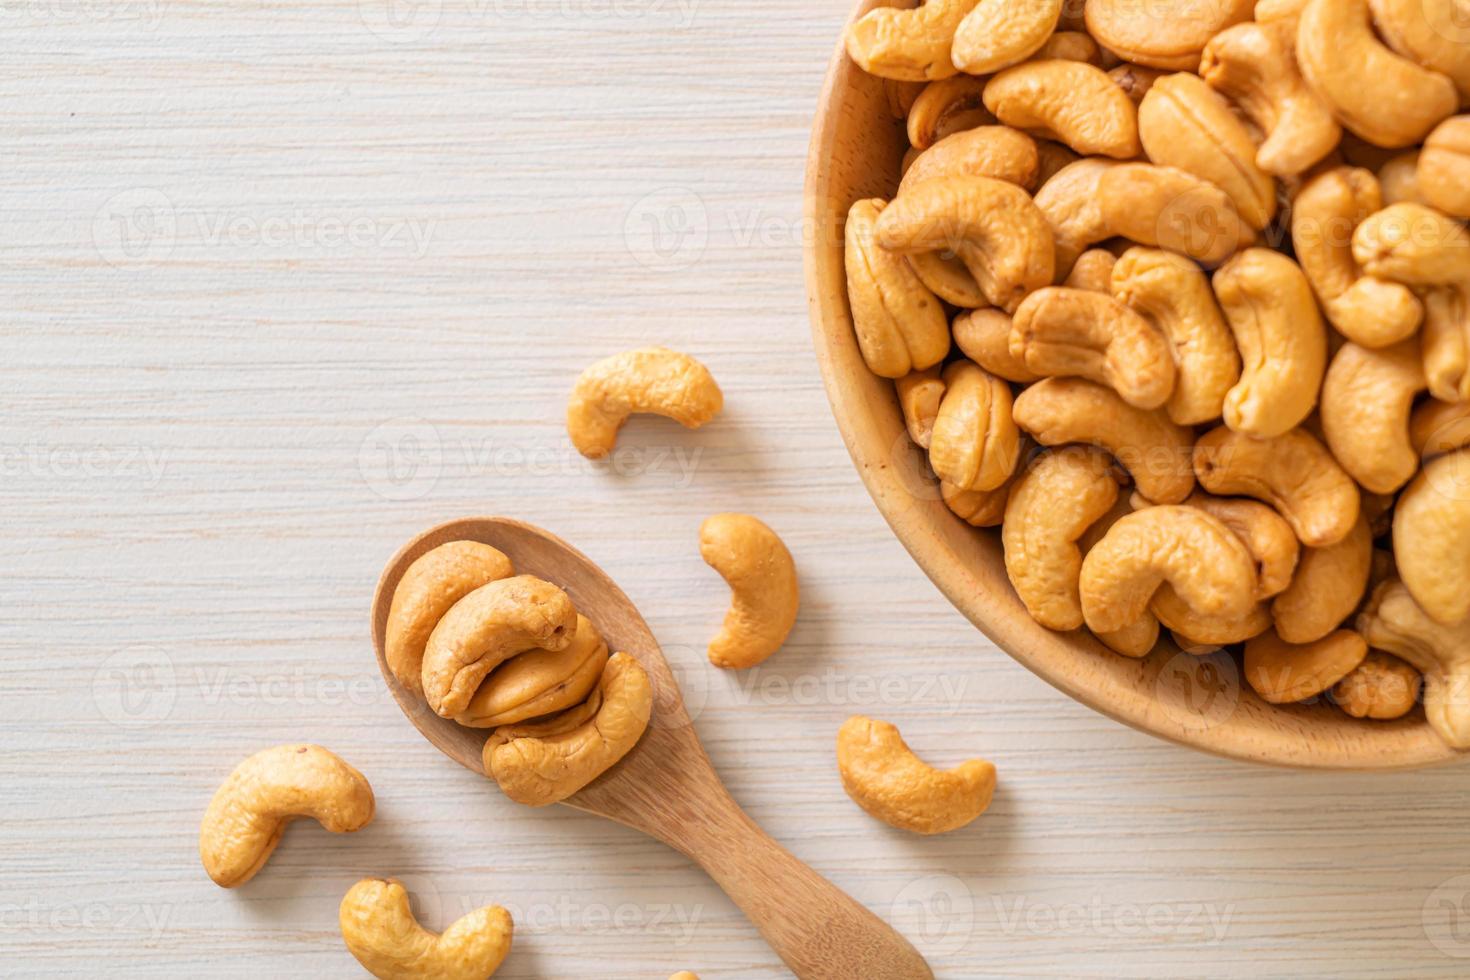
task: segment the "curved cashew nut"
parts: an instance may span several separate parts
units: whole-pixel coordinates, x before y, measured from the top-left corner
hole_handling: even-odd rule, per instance
[[[1420,142],[1432,127],[1455,111],[1461,100],[1451,79],[1394,53],[1375,36],[1367,0],[1312,0],[1304,6],[1297,33],[1296,54],[1302,73],[1314,92],[1328,105],[1342,125],[1368,142],[1384,148],[1406,147]]]
[[[1362,663],[1334,687],[1331,697],[1351,717],[1379,720],[1392,720],[1406,715],[1417,704],[1423,677],[1411,665],[1396,657],[1370,649]]]
[[[1095,638],[1115,653],[1135,659],[1147,656],[1157,644],[1160,632],[1159,619],[1147,612],[1142,618],[1117,631],[1094,633]],[[1117,501],[1108,512],[1088,527],[1078,540],[1078,545],[1083,556],[1089,553],[1119,519],[1133,512],[1134,508],[1130,499],[1120,494]],[[1144,501],[1142,494],[1134,493],[1133,500]]]
[[[586,368],[575,384],[567,410],[567,427],[577,451],[590,458],[600,458],[613,450],[619,430],[631,413],[651,413],[673,419],[688,428],[698,428],[717,416],[723,407],[723,394],[707,368],[690,356],[659,347],[630,351],[603,359]]]
[[[483,753],[483,766],[510,799],[531,806],[543,806],[566,799],[611,767],[632,749],[647,727],[652,711],[652,690],[647,673],[634,657],[620,651],[608,659],[596,690],[584,703],[545,720],[497,728],[486,742]]]
[[[851,716],[840,728],[837,737],[837,761],[842,784],[849,797],[870,815],[894,827],[925,835],[949,832],[969,824],[989,807],[996,783],[996,769],[990,762],[974,758],[949,771],[936,770],[918,759],[892,724],[861,716]]]
[[[1182,170],[1219,187],[1228,195],[1240,215],[1251,228],[1263,229],[1273,220],[1277,207],[1275,180],[1256,165],[1257,143],[1224,97],[1189,71],[1160,78],[1151,88],[1138,107],[1138,125],[1142,145],[1152,163]]]
[[[999,310],[987,308],[968,311],[956,317],[953,326],[954,342],[964,355],[990,373],[1011,382],[1028,383],[1038,380],[1039,376],[1010,354],[1009,338],[1013,321],[1011,316]]]
[[[921,150],[929,149],[939,139],[981,126],[995,123],[994,118],[983,105],[984,81],[967,75],[959,75],[929,83],[914,102],[908,114],[906,124],[909,141],[912,147]]]
[[[1068,274],[1085,248],[1112,236],[1112,231],[1103,218],[1099,193],[1099,185],[1104,175],[1121,164],[1093,157],[1066,164],[1042,184],[1033,201],[1046,219],[1054,235],[1056,259],[1055,272],[1063,278]]]
[[[1244,363],[1240,380],[1226,395],[1223,414],[1226,424],[1237,431],[1268,438],[1284,434],[1305,419],[1313,409],[1326,366],[1327,334],[1309,283],[1297,264],[1282,254],[1263,248],[1250,248],[1238,255],[1215,272],[1211,283],[1233,334]]]
[[[1225,646],[1244,642],[1263,633],[1271,627],[1271,619],[1265,604],[1258,602],[1243,616],[1214,616],[1199,614],[1170,587],[1166,582],[1155,594],[1149,605],[1149,611],[1157,621],[1170,630],[1180,648],[1197,655],[1205,655]]]
[[[1079,376],[1110,386],[1129,404],[1149,410],[1163,405],[1175,387],[1175,367],[1169,342],[1157,327],[1107,294],[1062,287],[1046,287],[1029,295],[1016,310],[1009,340],[1011,357],[1023,362],[1029,370],[1044,376]]]
[[[1293,176],[1304,172],[1331,153],[1341,139],[1341,128],[1329,109],[1304,81],[1295,59],[1295,23],[1239,23],[1214,36],[1203,50],[1199,71],[1206,83],[1234,101],[1266,137],[1255,153],[1255,162],[1262,171],[1280,176]]]
[[[1362,274],[1353,257],[1351,244],[1353,229],[1383,206],[1379,183],[1371,172],[1360,168],[1338,167],[1322,172],[1308,181],[1294,197],[1291,213],[1291,231],[1296,256],[1331,323],[1350,340],[1372,348],[1396,343],[1413,335],[1423,318],[1423,305],[1405,285]]]
[[[532,649],[563,650],[570,644],[578,625],[577,613],[567,595],[557,586],[527,574],[493,582],[471,592],[452,606],[436,624],[425,647],[422,676],[424,693],[430,708],[442,717],[451,718],[465,711],[480,684],[489,673],[509,658]]]
[[[393,594],[385,632],[385,659],[396,680],[417,697],[423,697],[422,666],[424,652],[430,633],[447,611],[465,595],[493,581],[511,577],[514,573],[510,560],[494,547],[473,541],[453,541],[435,548],[416,559],[403,574]]]
[[[1118,484],[1108,456],[1093,448],[1071,447],[1044,454],[1018,478],[1012,488],[1005,509],[1001,534],[1007,575],[1029,614],[1040,624],[1052,630],[1072,630],[1084,625],[1078,583],[1083,558],[1077,542],[1086,530],[1111,510],[1118,496]]]
[[[1367,645],[1362,636],[1350,630],[1340,630],[1308,644],[1292,644],[1282,640],[1273,630],[1247,641],[1244,654],[1244,672],[1248,683],[1263,700],[1272,704],[1288,704],[1310,699],[1332,688],[1359,667],[1367,655]]]
[[[845,268],[855,334],[866,364],[877,376],[893,378],[940,363],[948,352],[950,340],[945,310],[904,258],[876,245],[876,226],[888,209],[880,198],[857,201],[850,209],[845,229]]]
[[[969,270],[957,256],[948,252],[921,252],[904,256],[921,283],[935,295],[946,302],[958,307],[969,309],[988,307],[989,301]]]
[[[899,186],[899,194],[926,180],[951,176],[980,176],[1009,182],[1028,190],[1035,188],[1039,169],[1039,158],[1036,140],[1009,126],[987,125],[955,133],[941,139],[919,155],[905,172]]]
[[[1416,189],[1426,203],[1449,215],[1461,218],[1470,218],[1470,115],[1459,115],[1441,122],[1427,137],[1418,158],[1415,183]]]
[[[1458,91],[1462,102],[1470,102],[1470,45],[1466,45],[1465,8],[1458,0],[1369,0],[1374,25],[1389,47],[1402,56],[1425,68],[1449,77]]]
[[[1246,547],[1254,563],[1257,587],[1255,595],[1257,599],[1268,599],[1285,591],[1290,585],[1299,560],[1300,545],[1289,523],[1272,508],[1255,500],[1233,497],[1222,497],[1197,491],[1184,501],[1184,505],[1198,508],[1216,518],[1234,533]],[[1133,506],[1149,506],[1148,502],[1134,497]]]
[[[1255,0],[1166,0],[1161,4],[1140,4],[1133,0],[1087,0],[1084,12],[1088,31],[1103,46],[1127,61],[1171,71],[1195,70],[1199,66],[1201,52],[1209,39],[1231,25],[1250,19]]]
[[[1461,449],[1429,462],[1399,497],[1393,520],[1394,553],[1400,578],[1426,613],[1446,626],[1470,618],[1470,583],[1465,572],[1470,571],[1470,450]]]
[[[1028,59],[1046,44],[1056,30],[1063,6],[1063,0],[1037,0],[1019,5],[1008,0],[980,0],[959,25],[953,39],[952,60],[958,69],[971,75],[988,75]]]
[[[1428,399],[1414,410],[1410,418],[1410,438],[1414,451],[1424,459],[1435,457],[1470,445],[1470,402],[1443,402],[1436,399]]]
[[[1084,62],[1053,59],[1025,63],[1006,69],[989,80],[984,92],[985,105],[1001,122],[1047,139],[1054,139],[1084,155],[1098,155],[1127,160],[1142,152],[1138,134],[1137,107],[1103,70]]]
[[[927,180],[908,189],[883,210],[875,226],[878,245],[902,253],[950,250],[960,257],[992,304],[1012,312],[1026,294],[1052,282],[1054,271],[1054,241],[1048,222],[1025,191],[1011,183],[984,177],[954,176]]]
[[[1016,397],[1012,415],[1018,425],[1046,447],[1080,442],[1105,448],[1128,470],[1142,496],[1156,503],[1177,503],[1187,498],[1196,483],[1189,459],[1194,433],[1171,422],[1162,410],[1142,410],[1128,404],[1110,389],[1085,380],[1073,378],[1047,378],[1027,388]]]
[[[1151,320],[1167,338],[1177,362],[1177,380],[1165,407],[1170,418],[1179,425],[1197,425],[1220,417],[1227,394],[1240,378],[1240,356],[1206,276],[1192,260],[1161,250],[1133,246],[1112,266],[1111,295]]]
[[[1217,265],[1254,238],[1251,228],[1243,221],[1230,197],[1222,189],[1186,171],[1144,163],[1124,163],[1103,174],[1098,181],[1099,208],[1104,225],[1111,233],[1145,245],[1156,246],[1186,255],[1206,265]]]
[[[1383,163],[1377,172],[1377,176],[1381,190],[1382,205],[1390,205],[1400,203],[1426,203],[1419,189],[1417,171],[1420,152],[1416,150],[1400,154]]]
[[[1245,495],[1272,505],[1288,522],[1302,544],[1318,549],[1343,540],[1359,518],[1360,502],[1358,488],[1321,443],[1300,427],[1273,438],[1258,438],[1220,426],[1200,437],[1194,448],[1194,468],[1200,484],[1210,492],[1220,496]]]
[[[1241,540],[1219,520],[1197,508],[1175,505],[1149,507],[1120,518],[1084,559],[1079,584],[1082,607],[1087,625],[1095,631],[1108,632],[1130,626],[1149,611],[1149,603],[1165,583],[1197,614],[1223,620],[1247,615],[1255,603],[1256,580],[1252,558]]]
[[[1112,291],[1111,285],[1113,273],[1118,257],[1104,247],[1085,250],[1078,258],[1061,285],[1074,289],[1081,289],[1111,295]]]
[[[911,373],[894,381],[900,406],[910,438],[917,445],[925,449],[929,447],[934,421],[937,415],[945,387],[939,367],[935,366],[921,371]]]
[[[1462,750],[1470,749],[1470,631],[1470,623],[1447,626],[1427,615],[1401,581],[1389,581],[1379,586],[1358,618],[1357,628],[1369,645],[1400,657],[1424,674],[1424,712],[1430,725],[1451,747]]]
[[[958,73],[952,61],[951,49],[955,32],[964,18],[975,6],[978,0],[931,0],[921,6],[911,9],[884,7],[873,10],[848,26],[844,39],[847,53],[866,73],[900,81],[925,81],[947,78]]]
[[[232,888],[249,881],[263,866],[274,851],[288,822],[298,817],[312,817],[333,833],[355,832],[370,823],[376,809],[372,789],[361,773],[331,752],[317,745],[293,744],[264,749],[245,759],[232,771],[213,796],[201,823],[199,843],[200,858],[211,879],[221,887]]]
[[[930,466],[941,479],[963,490],[988,491],[1001,486],[1015,470],[1020,454],[1020,433],[1012,417],[1012,396],[1008,385],[969,361],[957,361],[946,367],[943,377],[946,388],[932,429],[929,453]]]
[[[1373,557],[1371,529],[1365,515],[1361,514],[1347,535],[1336,543],[1319,548],[1304,547],[1290,586],[1272,602],[1272,614],[1278,635],[1288,643],[1301,644],[1315,642],[1332,632],[1350,617],[1361,601],[1368,585]]]
[[[1411,339],[1390,347],[1373,350],[1351,343],[1344,344],[1334,356],[1323,383],[1319,415],[1328,446],[1339,463],[1365,490],[1388,495],[1407,483],[1419,467],[1419,458],[1410,441],[1409,419],[1415,396],[1426,387],[1419,342]]]
[[[702,558],[724,578],[732,590],[732,600],[722,628],[708,646],[709,659],[716,667],[742,669],[760,664],[781,647],[795,623],[799,606],[799,590],[794,560],[778,535],[761,521],[749,515],[726,513],[707,518],[701,526],[699,545]]]
[[[561,650],[533,650],[516,656],[493,671],[477,689],[464,711],[455,716],[455,721],[468,727],[491,728],[561,711],[582,702],[597,684],[609,655],[608,646],[593,623],[579,614],[571,642]]]
[[[495,973],[512,947],[513,923],[510,913],[500,906],[484,907],[464,915],[438,936],[422,927],[413,915],[407,891],[397,879],[366,878],[356,883],[345,896],[339,908],[339,924],[345,945],[362,966],[380,980],[484,980]]]

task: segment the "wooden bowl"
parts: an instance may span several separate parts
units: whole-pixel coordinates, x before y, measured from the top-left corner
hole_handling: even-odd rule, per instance
[[[861,198],[893,196],[906,143],[903,122],[893,119],[882,81],[863,72],[847,57],[839,40],[820,100],[808,160],[805,192],[806,278],[815,351],[838,427],[861,477],[885,519],[919,565],[955,606],[1001,649],[1055,687],[1096,710],[1140,730],[1217,755],[1282,766],[1361,770],[1405,769],[1444,763],[1461,757],[1429,728],[1420,709],[1393,723],[1353,719],[1330,704],[1275,706],[1262,702],[1242,679],[1236,659],[1226,654],[1195,658],[1165,644],[1147,659],[1133,660],[1112,653],[1084,632],[1056,633],[1037,625],[1025,611],[1006,578],[998,532],[972,528],[947,510],[919,449],[908,440],[892,383],[867,370],[855,340],[847,297],[843,259],[843,225],[850,205]],[[854,18],[881,4],[883,0],[859,0]]]

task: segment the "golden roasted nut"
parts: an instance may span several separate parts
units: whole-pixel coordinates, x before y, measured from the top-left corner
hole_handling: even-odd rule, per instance
[[[1428,723],[1451,747],[1461,750],[1470,749],[1470,700],[1465,696],[1470,687],[1470,622],[1447,627],[1430,617],[1416,602],[1402,582],[1389,580],[1378,587],[1357,620],[1357,628],[1370,646],[1398,656],[1420,671],[1424,677],[1424,707]]]
[[[673,419],[687,428],[698,428],[716,417],[723,407],[723,394],[707,368],[691,356],[658,347],[628,351],[594,363],[581,374],[572,392],[567,411],[567,425],[573,444],[585,457],[599,458],[613,451],[619,429],[632,413],[650,413]]]
[[[1244,657],[1244,671],[1247,682],[1263,700],[1273,704],[1287,704],[1307,700],[1327,691],[1356,669],[1366,657],[1367,645],[1361,635],[1349,630],[1340,630],[1311,643],[1298,645],[1285,642],[1273,630],[1246,642]]]
[[[339,907],[339,924],[345,945],[359,963],[379,980],[485,980],[496,972],[512,946],[513,923],[510,913],[500,906],[484,907],[464,915],[438,936],[423,928],[415,918],[404,886],[395,879],[367,878],[352,886]]]
[[[949,771],[936,770],[915,757],[894,725],[862,716],[851,716],[839,730],[837,738],[837,763],[843,786],[849,797],[870,815],[897,828],[925,835],[949,832],[969,824],[989,807],[996,783],[996,768],[986,760],[972,759]]]
[[[983,104],[984,81],[964,74],[929,83],[913,104],[907,118],[907,133],[911,146],[920,150],[929,148],[942,138],[981,126],[992,124],[996,121]]]
[[[1470,218],[1470,115],[1459,115],[1441,122],[1426,138],[1417,162],[1416,189],[1426,203],[1449,215],[1461,218]]]
[[[1031,0],[1025,3],[1016,3],[1011,0],[980,0],[960,24],[954,36],[951,57],[956,68],[973,76],[988,75],[1028,59],[1046,44],[1056,30],[1064,0]]]
[[[709,644],[708,657],[715,666],[730,669],[745,669],[765,661],[782,646],[795,623],[799,607],[799,589],[794,561],[780,537],[764,523],[749,515],[728,513],[710,516],[701,524],[699,545],[702,558],[725,579],[733,595],[721,630]]]
[[[1105,248],[1093,248],[1085,251],[1080,255],[1061,285],[1069,288],[1083,289],[1108,295],[1112,294],[1111,284],[1113,271],[1119,258]]]
[[[1390,48],[1400,55],[1427,69],[1449,77],[1458,90],[1462,103],[1470,102],[1470,46],[1466,42],[1466,8],[1461,0],[1369,0],[1374,26]]]
[[[1373,557],[1372,536],[1366,515],[1361,513],[1348,534],[1336,543],[1318,548],[1304,548],[1289,587],[1274,599],[1271,609],[1277,632],[1286,643],[1301,644],[1315,642],[1341,626],[1359,606],[1368,586]]]
[[[1160,69],[1193,71],[1198,67],[1202,50],[1209,39],[1231,25],[1250,19],[1254,0],[1162,0],[1158,3],[1142,4],[1132,0],[1086,0],[1085,18],[1088,31],[1099,43],[1125,60]]]
[[[1020,434],[1012,415],[1012,398],[1008,385],[971,362],[957,360],[945,368],[943,379],[946,387],[932,430],[929,449],[930,465],[941,479],[962,490],[989,491],[1001,486],[1015,470],[1020,453]]]
[[[1389,347],[1373,350],[1351,343],[1344,344],[1334,356],[1323,382],[1319,415],[1328,447],[1347,473],[1369,492],[1388,494],[1398,490],[1413,477],[1419,466],[1419,456],[1410,442],[1409,419],[1415,396],[1426,388],[1420,345],[1415,338]]]
[[[1252,239],[1252,230],[1241,218],[1229,196],[1217,186],[1180,169],[1144,163],[1123,163],[1102,174],[1097,185],[1098,203],[1104,227],[1111,233],[1141,244],[1155,246],[1183,254],[1207,265],[1219,264]]]
[[[1414,410],[1410,418],[1410,436],[1412,447],[1417,454],[1426,460],[1470,445],[1470,402],[1443,402],[1436,399],[1427,399]]]
[[[455,716],[455,721],[468,727],[491,728],[561,711],[583,701],[597,684],[609,655],[608,647],[594,624],[579,613],[572,641],[562,650],[533,650],[517,655],[497,668],[481,683],[464,711]]]
[[[899,194],[921,182],[939,177],[960,176],[980,176],[1010,182],[1029,191],[1036,187],[1039,170],[1039,158],[1036,140],[1006,125],[984,125],[945,136],[919,155],[904,173],[899,186]]]
[[[937,415],[945,387],[939,367],[935,366],[922,371],[913,372],[895,381],[895,388],[910,438],[917,445],[925,449],[929,447],[934,421]]]
[[[1470,617],[1470,498],[1470,450],[1460,449],[1429,462],[1400,495],[1394,512],[1393,527],[1394,554],[1400,577],[1420,607],[1432,618],[1445,625],[1457,624]]]
[[[925,285],[905,258],[879,247],[875,237],[877,224],[888,207],[879,198],[858,201],[850,209],[845,229],[845,261],[850,307],[859,348],[869,369],[881,377],[894,378],[938,364],[947,354],[950,342],[946,315],[941,303]]]
[[[1383,206],[1401,203],[1426,204],[1419,190],[1417,172],[1419,154],[1417,150],[1403,153],[1393,157],[1380,166],[1377,176],[1381,189]]]
[[[1392,720],[1406,715],[1417,703],[1423,679],[1416,669],[1401,659],[1371,648],[1362,663],[1339,682],[1330,692],[1334,702],[1352,717],[1379,720]]]
[[[1099,193],[1099,185],[1104,175],[1119,166],[1119,162],[1095,158],[1087,158],[1065,164],[1049,178],[1044,180],[1034,199],[1035,206],[1041,211],[1053,232],[1056,252],[1055,273],[1064,279],[1085,248],[1112,236],[1113,232],[1104,220]],[[1042,147],[1056,145],[1043,143]]]
[[[984,91],[985,106],[1002,122],[1046,139],[1055,139],[1082,155],[1099,155],[1125,160],[1140,154],[1136,106],[1103,70],[1084,62],[1053,59],[1024,63],[1000,72],[990,80]]]
[[[1013,320],[1011,316],[1000,310],[987,308],[968,311],[956,317],[953,326],[954,343],[964,355],[990,373],[1011,382],[1026,383],[1038,380],[1039,376],[1010,354],[1009,339]]]
[[[958,73],[952,61],[951,49],[955,32],[966,15],[975,7],[978,0],[930,0],[921,6],[913,9],[884,7],[873,10],[849,26],[845,35],[845,47],[852,60],[869,74],[900,81],[926,81],[946,78]]]
[[[1136,104],[1140,103],[1155,82],[1169,73],[1159,69],[1150,68],[1125,62],[1109,70],[1108,75],[1129,97]]]
[[[1290,525],[1273,508],[1254,500],[1236,497],[1221,497],[1196,490],[1183,504],[1196,507],[1216,518],[1240,538],[1253,558],[1257,582],[1256,599],[1269,599],[1290,587],[1299,558],[1300,546]],[[1137,509],[1150,504],[1136,495],[1132,505]]]

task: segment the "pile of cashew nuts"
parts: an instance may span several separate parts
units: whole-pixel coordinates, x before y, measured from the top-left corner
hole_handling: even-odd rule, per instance
[[[1244,677],[1266,702],[1328,699],[1356,718],[1399,719],[1423,699],[1429,725],[1454,748],[1470,749],[1470,232],[1470,113],[1470,40],[1457,18],[1461,0],[1083,0],[929,0],[921,6],[876,8],[849,26],[844,45],[856,65],[883,79],[895,125],[905,126],[909,143],[892,197],[856,201],[846,219],[846,273],[856,339],[869,370],[893,381],[911,440],[924,449],[947,507],[974,527],[999,526],[1007,574],[1030,616],[1053,631],[1086,629],[1119,655],[1145,657],[1164,633],[1191,654],[1243,648]]]

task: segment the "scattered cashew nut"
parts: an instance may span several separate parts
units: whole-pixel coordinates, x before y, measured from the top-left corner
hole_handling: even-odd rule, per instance
[[[843,786],[850,798],[869,814],[893,827],[927,835],[949,832],[969,824],[989,807],[996,783],[996,769],[990,762],[974,758],[947,772],[926,765],[911,751],[893,724],[861,716],[852,716],[840,728],[837,737],[837,763]]]
[[[1106,248],[1093,248],[1085,251],[1078,256],[1062,285],[1074,289],[1083,289],[1108,295],[1112,294],[1111,284],[1113,271],[1119,258]]]
[[[1028,190],[1035,188],[1039,171],[1039,155],[1036,141],[1028,135],[1008,126],[985,125],[946,136],[921,153],[904,173],[899,186],[899,194],[921,182],[939,177],[956,176],[981,176],[1009,182]]]
[[[652,413],[673,419],[688,428],[698,428],[713,419],[723,409],[723,394],[707,368],[691,356],[659,347],[628,351],[594,363],[582,373],[573,389],[567,412],[567,427],[575,448],[589,458],[601,458],[612,451],[620,428],[632,413]]]
[[[1027,368],[1024,363],[1011,356],[1009,338],[1013,321],[1011,316],[999,310],[987,308],[968,311],[956,317],[953,326],[954,342],[964,355],[990,373],[1011,382],[1028,383],[1038,380],[1039,376]]]
[[[1380,166],[1377,176],[1380,185],[1383,204],[1412,203],[1425,204],[1426,202],[1419,190],[1417,173],[1419,154],[1417,150],[1403,153],[1393,157]]]
[[[945,386],[938,366],[915,372],[895,380],[895,387],[908,434],[914,443],[924,449],[929,448],[934,420],[937,415]]]
[[[428,931],[415,919],[405,887],[395,879],[366,878],[356,883],[345,895],[339,910],[339,924],[345,945],[361,965],[380,980],[485,980],[496,972],[512,946],[513,923],[510,913],[500,906],[483,907],[462,916],[440,935]]]
[[[1374,25],[1389,47],[1402,56],[1425,68],[1449,77],[1458,91],[1461,102],[1470,102],[1470,46],[1467,42],[1464,0],[1369,0]]]
[[[725,579],[732,591],[732,600],[721,630],[709,644],[708,657],[715,666],[730,669],[745,669],[763,662],[781,647],[796,622],[799,605],[799,589],[793,557],[777,534],[765,524],[750,515],[729,513],[712,515],[701,524],[699,543],[702,558]]]
[[[1055,272],[1063,278],[1068,274],[1084,249],[1111,236],[1112,232],[1103,217],[1099,193],[1099,185],[1104,175],[1121,164],[1098,158],[1087,158],[1066,164],[1042,183],[1033,201],[1044,216],[1053,232],[1055,244]]]
[[[906,125],[910,146],[920,150],[928,149],[942,138],[994,122],[994,118],[983,105],[984,81],[964,74],[929,83],[914,102],[907,117]]]

